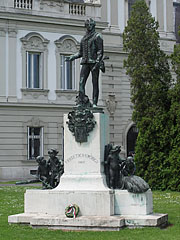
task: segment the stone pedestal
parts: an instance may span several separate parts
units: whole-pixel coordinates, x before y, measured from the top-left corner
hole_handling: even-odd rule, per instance
[[[69,130],[67,123],[67,115],[64,116],[64,173],[60,180],[60,184],[53,190],[27,190],[25,194],[25,213],[33,213],[50,214],[48,215],[57,214],[64,215],[65,209],[69,204],[77,204],[80,209],[80,215],[85,216],[109,216],[114,215],[114,192],[107,187],[104,172],[104,147],[108,142],[108,120],[106,114],[94,113],[96,123],[95,127],[88,137],[88,142],[82,143],[75,142],[75,138]]]
[[[69,130],[67,124],[67,115],[64,116],[64,173],[62,177],[61,176],[61,181],[56,190],[75,191],[80,191],[84,190],[89,191],[109,191],[108,186],[107,188],[104,172],[104,148],[108,141],[108,120],[107,115],[98,113],[94,113],[96,123],[95,127],[91,133],[90,131],[88,138],[88,142],[80,143],[75,141],[75,138]]]
[[[118,215],[148,215],[153,213],[153,203],[152,194],[151,190],[148,190],[147,192],[139,194],[130,193],[126,190],[115,190],[114,199],[115,214]]]
[[[44,226],[55,229],[82,230],[118,230],[125,226],[135,227],[148,226],[158,226],[166,224],[168,219],[167,214],[152,214],[153,210],[152,199],[152,194],[150,190],[142,194],[133,194],[126,191],[128,190],[112,190],[107,187],[104,172],[104,148],[108,142],[108,120],[106,115],[101,113],[94,113],[96,125],[92,132],[89,133],[88,142],[82,143],[76,142],[74,137],[68,128],[67,121],[67,115],[64,116],[64,173],[59,184],[55,189],[49,190],[27,190],[25,194],[25,213],[9,216],[8,223],[24,223],[29,224],[34,227]],[[65,216],[65,208],[70,204],[77,204],[80,209],[79,216],[75,219],[70,219]]]

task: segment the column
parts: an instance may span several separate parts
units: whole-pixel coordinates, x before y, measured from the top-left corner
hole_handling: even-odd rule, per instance
[[[151,5],[150,10],[152,15],[155,19],[156,21],[157,19],[157,0],[151,0]]]
[[[170,33],[174,32],[173,19],[173,2],[170,0],[166,0],[166,31],[168,32],[172,32]]]
[[[120,29],[120,32],[123,33],[126,23],[126,17],[125,15],[126,11],[125,4],[125,0],[118,0],[118,25]]]

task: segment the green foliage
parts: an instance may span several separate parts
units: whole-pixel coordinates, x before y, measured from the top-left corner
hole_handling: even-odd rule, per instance
[[[31,188],[33,187],[11,186],[4,186],[0,188],[0,197],[1,201],[0,210],[0,239],[5,240],[47,240],[60,240],[58,239],[67,240],[109,240],[137,240],[141,239],[152,240],[156,239],[171,240],[178,240],[180,233],[180,193],[176,192],[153,192],[154,211],[160,213],[168,213],[169,217],[169,225],[166,229],[154,228],[123,229],[118,232],[101,232],[71,231],[52,230],[41,228],[35,229],[28,226],[17,224],[8,225],[8,216],[12,214],[17,214],[25,211],[23,210],[24,202],[24,193],[27,188]]]
[[[171,57],[172,61],[172,65],[174,70],[176,74],[176,82],[174,86],[171,90],[170,92],[171,106],[169,113],[169,117],[170,125],[171,125],[169,133],[170,143],[169,161],[170,163],[169,170],[171,174],[171,178],[169,180],[169,189],[176,190],[180,191],[180,45],[175,45],[174,50],[174,52]]]
[[[169,102],[167,96],[170,85],[171,79],[167,57],[161,49],[160,50],[159,41],[158,24],[151,15],[145,2],[142,0],[136,2],[133,7],[131,17],[125,30],[123,36],[124,50],[128,52],[128,57],[126,61],[125,59],[124,66],[126,67],[127,73],[131,78],[131,99],[134,104],[133,120],[137,122],[141,121],[142,117],[147,116],[154,116],[159,109],[159,107],[164,109],[169,107]]]
[[[136,145],[136,154],[135,158],[137,167],[137,174],[144,178],[148,182],[152,189],[178,189],[177,184],[169,184],[179,178],[179,175],[175,174],[175,169],[172,173],[173,166],[169,156],[170,150],[170,140],[169,132],[172,123],[169,119],[169,113],[171,106],[171,98],[169,94],[172,81],[171,74],[169,69],[168,58],[160,48],[159,41],[158,24],[151,15],[144,0],[140,0],[134,4],[132,14],[127,26],[125,29],[123,36],[124,50],[128,52],[128,57],[124,64],[126,68],[127,72],[131,79],[131,99],[134,106],[133,116],[132,117],[139,130],[139,133]]]

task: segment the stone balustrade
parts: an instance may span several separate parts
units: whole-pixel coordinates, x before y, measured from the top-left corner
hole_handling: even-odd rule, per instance
[[[4,7],[6,10],[6,12],[16,12],[23,11],[24,14],[29,14],[29,10],[33,14],[37,14],[42,16],[61,17],[84,19],[90,17],[91,17],[96,20],[100,20],[101,16],[101,5],[100,0],[87,0],[81,1],[77,1],[57,0],[53,0],[55,1],[49,0],[0,0],[0,10],[4,11]]]
[[[33,0],[14,0],[14,8],[25,9],[32,9],[32,4]]]

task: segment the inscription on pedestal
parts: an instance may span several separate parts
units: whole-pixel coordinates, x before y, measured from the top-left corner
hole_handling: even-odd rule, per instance
[[[77,163],[85,163],[85,160],[84,159],[90,160],[94,162],[94,163],[98,163],[98,160],[96,158],[89,154],[79,153],[77,154],[75,154],[71,156],[65,160],[65,163],[69,163],[74,160],[79,158],[83,158],[83,160],[81,160]]]

